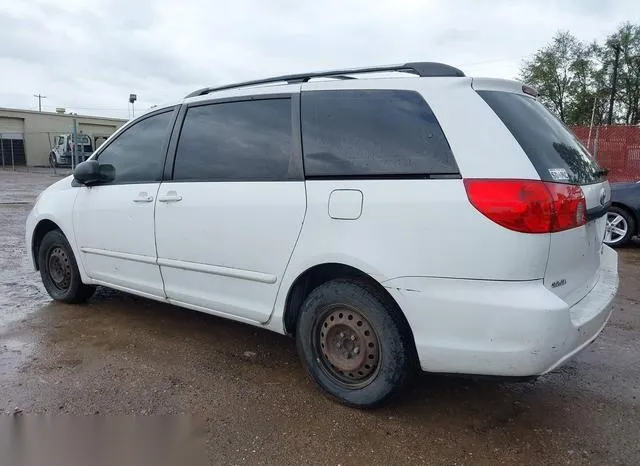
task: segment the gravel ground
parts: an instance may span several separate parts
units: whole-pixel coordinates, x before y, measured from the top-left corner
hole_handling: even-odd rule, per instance
[[[612,319],[599,339],[565,366],[534,381],[516,382],[422,375],[405,394],[383,408],[365,412],[346,408],[324,397],[306,376],[298,361],[293,340],[263,330],[117,292],[101,289],[87,305],[70,306],[52,302],[44,291],[38,274],[32,270],[24,245],[24,221],[36,195],[46,186],[59,178],[46,172],[16,173],[0,170],[0,223],[3,240],[0,244],[0,412],[87,414],[191,414],[204,422],[208,460],[214,464],[495,464],[640,464],[640,242],[620,251],[621,285]]]

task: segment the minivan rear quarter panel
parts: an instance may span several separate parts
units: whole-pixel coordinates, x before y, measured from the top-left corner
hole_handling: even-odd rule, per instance
[[[306,182],[307,196],[307,211],[303,228],[287,272],[291,270],[303,270],[314,265],[329,262],[336,262],[360,268],[380,281],[410,276],[449,277],[486,280],[529,280],[543,278],[549,245],[549,235],[524,235],[497,226],[470,205],[461,180],[312,180]],[[353,189],[363,192],[362,215],[356,220],[343,220],[331,218],[328,211],[328,201],[332,192],[338,189]]]
[[[304,227],[289,268],[295,271],[326,261],[342,262],[351,265],[366,260],[364,271],[373,275],[380,281],[406,276],[450,277],[486,280],[531,280],[543,278],[549,249],[549,235],[524,235],[499,226],[482,215],[469,203],[462,179],[321,179],[307,181],[307,211]],[[439,79],[393,78],[389,79],[303,83],[301,99],[304,104],[305,92],[320,90],[365,89],[389,89],[412,90],[420,93],[433,111],[449,143],[462,177],[526,178],[539,179],[527,157],[499,119],[471,87],[471,79]],[[363,192],[362,214],[358,220],[331,219],[328,213],[328,200],[335,189],[354,189]],[[330,258],[324,251],[332,251]]]

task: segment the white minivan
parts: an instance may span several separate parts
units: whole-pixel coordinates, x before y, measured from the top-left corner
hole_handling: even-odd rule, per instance
[[[550,372],[592,342],[606,325],[618,285],[617,254],[603,243],[610,188],[603,171],[568,129],[536,99],[536,90],[513,81],[467,77],[458,69],[439,63],[409,63],[401,65],[296,74],[196,91],[174,105],[155,109],[120,128],[70,177],[57,182],[40,195],[27,220],[26,242],[49,295],[69,304],[85,301],[100,285],[295,336],[300,357],[307,371],[324,391],[344,403],[361,408],[377,404],[402,387],[418,367],[427,372],[531,377]]]

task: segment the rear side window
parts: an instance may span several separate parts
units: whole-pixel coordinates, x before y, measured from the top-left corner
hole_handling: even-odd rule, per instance
[[[174,168],[174,180],[213,181],[238,181],[281,180],[295,179],[292,161],[293,151],[291,100],[287,98],[218,103],[191,107],[187,111],[178,144]]]
[[[535,99],[524,95],[501,91],[478,91],[478,93],[499,117],[518,142],[531,161],[543,181],[577,184],[591,184],[603,181],[601,170],[597,163],[570,130],[554,115]]]
[[[303,92],[301,102],[302,130],[305,173],[308,177],[346,177],[355,176],[457,174],[458,169],[448,143],[432,111],[422,97],[417,92],[394,90],[341,90],[337,91],[313,91]]]

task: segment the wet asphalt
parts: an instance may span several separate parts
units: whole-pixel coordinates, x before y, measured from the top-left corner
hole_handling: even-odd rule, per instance
[[[640,242],[619,251],[621,284],[612,318],[599,339],[565,366],[534,381],[518,382],[429,375],[421,375],[409,390],[382,408],[362,412],[337,404],[322,395],[300,366],[292,339],[252,327],[101,288],[87,305],[73,306],[52,302],[41,284],[39,274],[33,271],[24,245],[24,221],[36,196],[45,187],[60,178],[47,173],[17,173],[0,171],[0,413],[38,413],[102,415],[123,414],[193,414],[204,421],[208,460],[213,464],[623,464],[640,465]]]

